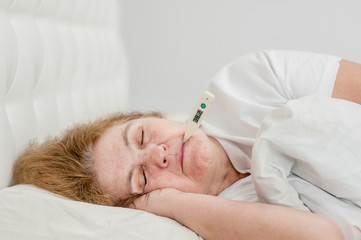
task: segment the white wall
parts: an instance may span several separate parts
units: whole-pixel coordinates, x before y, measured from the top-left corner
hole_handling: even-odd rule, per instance
[[[131,83],[130,106],[132,110],[160,110],[167,113],[190,113],[210,78],[222,67],[242,54],[259,49],[286,49],[312,51],[338,55],[354,61],[361,61],[361,0],[301,0],[297,1],[289,0],[159,0],[121,0],[123,12],[123,29],[125,44],[128,52]]]

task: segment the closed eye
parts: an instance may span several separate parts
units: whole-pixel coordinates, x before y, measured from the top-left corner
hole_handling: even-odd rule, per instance
[[[144,137],[145,133],[143,128],[141,128],[139,132],[138,141],[139,146],[142,147],[143,147],[144,143]]]
[[[147,177],[146,177],[144,169],[141,171],[143,172],[144,184],[143,190],[145,193],[145,188],[147,184]]]

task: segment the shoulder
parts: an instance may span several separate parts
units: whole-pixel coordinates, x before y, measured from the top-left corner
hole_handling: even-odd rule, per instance
[[[339,65],[341,58],[333,55],[299,51],[283,50],[263,50],[245,54],[225,66],[209,83],[211,88],[221,89],[231,95],[233,91],[236,94],[252,92],[252,96],[259,95],[266,96],[270,94],[273,96],[280,97],[284,99],[292,99],[306,95],[315,94],[321,92],[325,95],[330,95]]]
[[[296,66],[300,66],[310,64],[326,64],[331,61],[332,62],[338,62],[342,59],[340,57],[328,54],[317,53],[313,52],[302,51],[288,50],[260,50],[245,54],[241,56],[227,65],[223,69],[235,68],[242,67],[246,67],[246,69],[257,70],[264,68],[271,68],[275,70],[282,67]]]

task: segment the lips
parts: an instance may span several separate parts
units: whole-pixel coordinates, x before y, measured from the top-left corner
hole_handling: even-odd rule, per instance
[[[182,172],[183,172],[183,165],[184,153],[184,149],[185,145],[184,142],[181,146],[180,151],[180,164]]]

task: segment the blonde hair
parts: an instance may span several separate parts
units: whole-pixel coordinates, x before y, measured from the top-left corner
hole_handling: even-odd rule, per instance
[[[132,113],[117,113],[101,118],[89,123],[79,124],[65,131],[61,136],[52,138],[41,144],[32,142],[22,155],[18,157],[13,168],[13,176],[15,184],[30,184],[47,190],[73,200],[86,202],[96,204],[112,206],[120,206],[127,207],[139,194],[126,199],[115,199],[103,192],[96,180],[92,167],[91,151],[93,143],[110,127],[132,120],[147,117],[153,117],[162,118],[161,114],[157,112],[142,113],[136,112]]]

